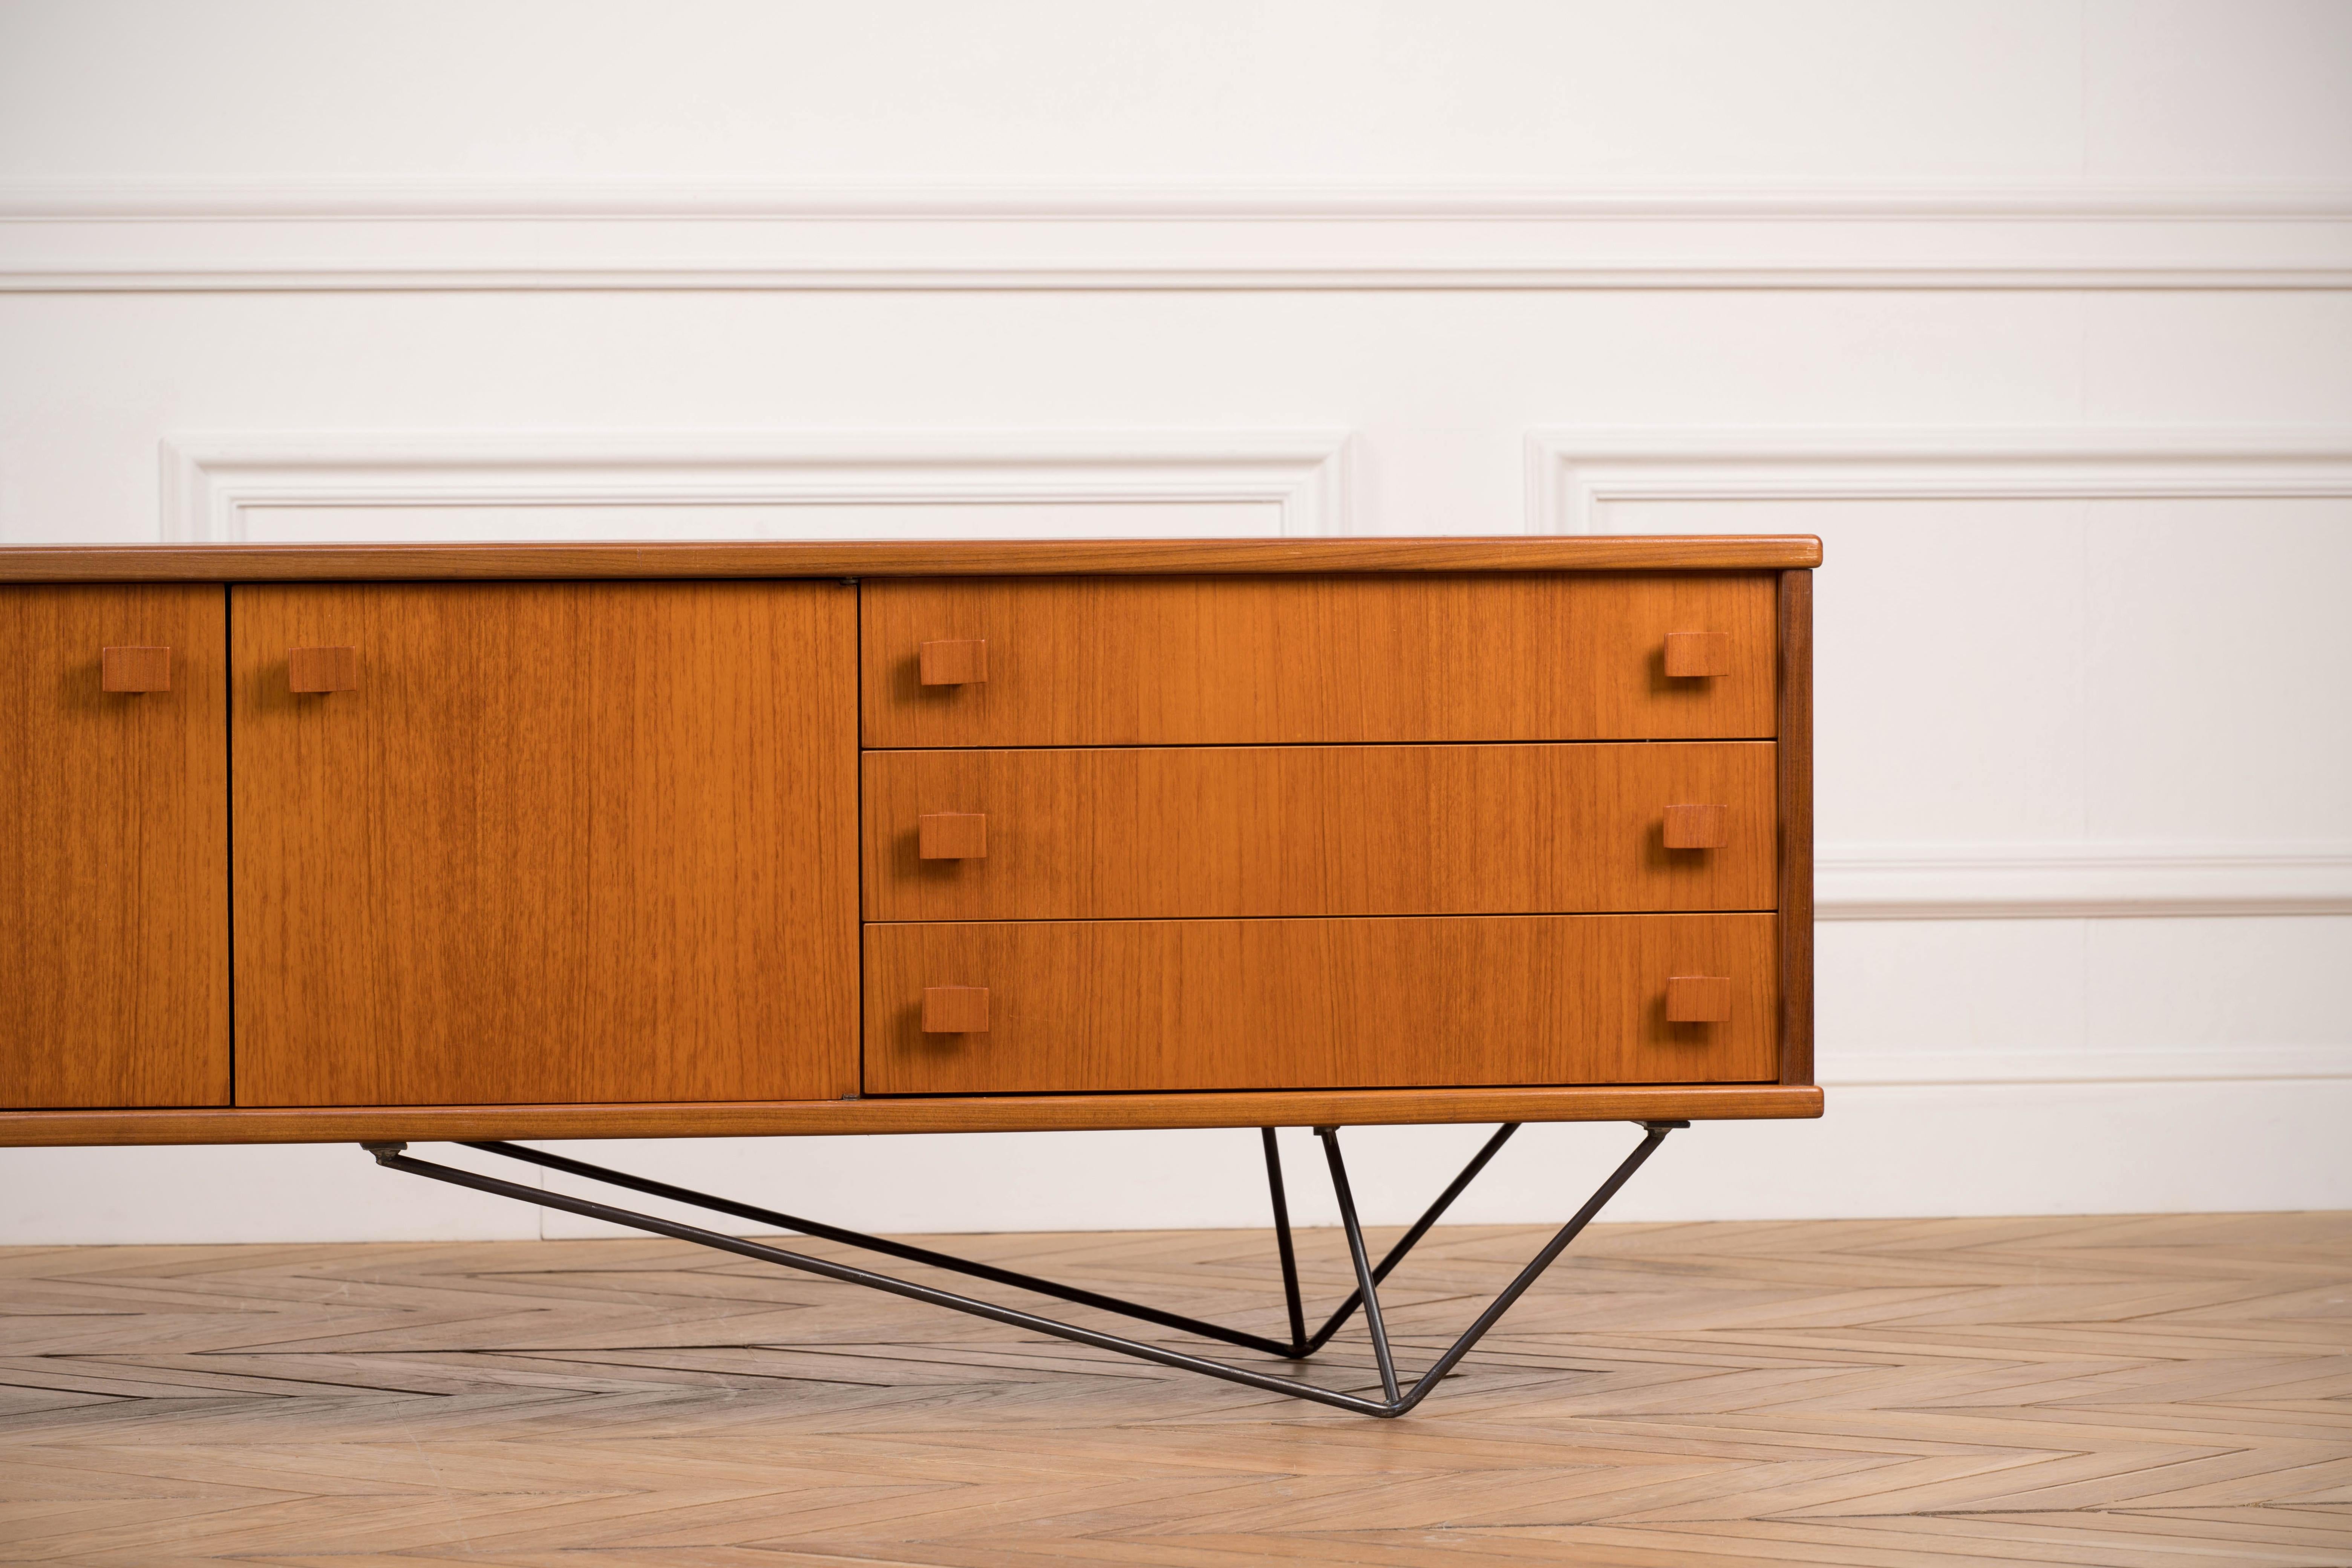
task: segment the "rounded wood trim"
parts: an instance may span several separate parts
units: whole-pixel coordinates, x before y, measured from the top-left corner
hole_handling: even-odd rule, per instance
[[[0,1112],[0,1146],[731,1136],[1442,1123],[1446,1122],[1803,1119],[1821,1116],[1824,1099],[1817,1087],[1738,1085],[926,1098],[681,1104]]]

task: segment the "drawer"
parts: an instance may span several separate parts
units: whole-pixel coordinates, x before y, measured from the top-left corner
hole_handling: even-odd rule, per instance
[[[1237,921],[878,924],[866,927],[864,1088],[868,1094],[1160,1091],[1282,1089],[1762,1081],[1774,1078],[1778,980],[1772,915],[1716,914]],[[1670,981],[1681,1010],[1721,1013],[1713,1022],[1669,1022]]]
[[[876,751],[863,757],[866,917],[882,921],[1007,920],[1768,910],[1775,905],[1775,745],[1768,742],[1638,743]]]
[[[1769,738],[1775,734],[1777,578],[1762,574],[910,580],[868,582],[862,590],[863,739],[869,748]]]

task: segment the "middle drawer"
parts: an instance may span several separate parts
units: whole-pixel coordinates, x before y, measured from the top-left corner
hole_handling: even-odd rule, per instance
[[[863,878],[866,921],[1044,920],[1770,910],[1775,902],[1774,743],[1713,742],[869,752],[863,756]]]

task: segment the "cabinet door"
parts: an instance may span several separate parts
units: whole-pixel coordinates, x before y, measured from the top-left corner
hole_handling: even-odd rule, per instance
[[[10,586],[0,589],[0,1105],[12,1109],[225,1105],[230,1090],[224,592],[219,586]]]
[[[839,584],[575,584],[244,585],[232,591],[238,1103],[257,1105],[537,1103],[835,1098],[856,1087],[856,594]]]

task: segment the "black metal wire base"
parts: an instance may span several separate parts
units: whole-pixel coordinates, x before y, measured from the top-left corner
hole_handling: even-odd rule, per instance
[[[1591,1197],[1444,1352],[1408,1387],[1401,1387],[1376,1289],[1517,1131],[1517,1123],[1503,1124],[1377,1266],[1370,1264],[1334,1126],[1313,1129],[1324,1145],[1358,1288],[1313,1335],[1307,1331],[1276,1130],[1261,1130],[1291,1335],[1282,1342],[1074,1287],[662,1183],[509,1142],[472,1142],[467,1147],[783,1230],[803,1234],[1109,1312],[1286,1360],[1304,1361],[1323,1348],[1360,1307],[1382,1384],[1379,1399],[1174,1351],[850,1266],[674,1221],[411,1157],[404,1143],[363,1144],[382,1166],[390,1169],[590,1217],[856,1285],[1165,1365],[1370,1415],[1392,1418],[1408,1413],[1457,1364],[1594,1217],[1671,1131],[1687,1121],[1643,1121],[1644,1137]]]

